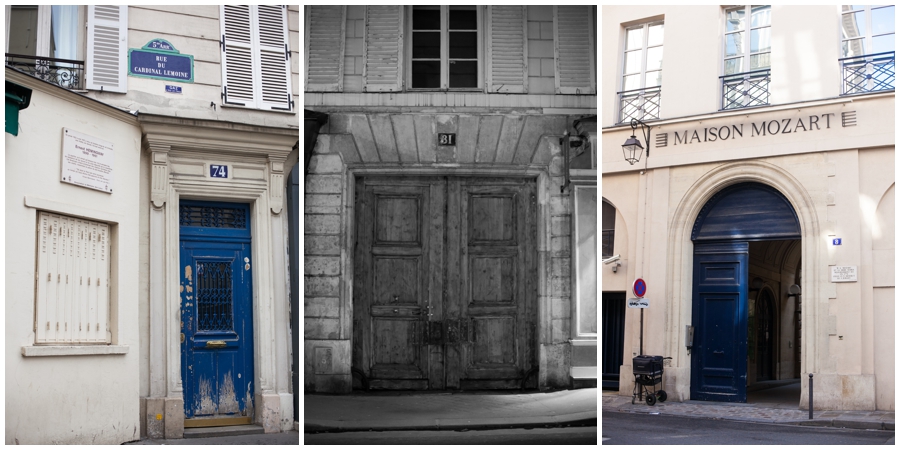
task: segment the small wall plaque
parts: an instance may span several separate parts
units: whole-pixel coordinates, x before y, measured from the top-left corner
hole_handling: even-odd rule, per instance
[[[857,266],[831,266],[831,282],[857,282]]]
[[[439,145],[446,146],[456,146],[456,133],[439,133],[438,135]]]
[[[228,165],[216,165],[210,164],[209,169],[211,178],[228,178]]]

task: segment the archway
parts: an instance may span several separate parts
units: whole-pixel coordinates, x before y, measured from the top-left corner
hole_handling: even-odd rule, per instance
[[[694,247],[692,298],[692,321],[694,329],[690,390],[692,399],[731,402],[747,402],[748,355],[756,368],[755,379],[761,372],[767,380],[774,376],[772,369],[773,344],[775,340],[774,297],[768,290],[753,309],[749,304],[750,242],[800,239],[801,235],[800,222],[790,202],[775,188],[758,182],[745,182],[727,186],[714,194],[705,204],[695,220],[691,235]],[[750,323],[751,314],[757,321]]]

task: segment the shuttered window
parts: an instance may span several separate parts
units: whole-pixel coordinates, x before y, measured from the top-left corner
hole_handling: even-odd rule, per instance
[[[223,88],[222,93],[224,105],[270,110],[293,111],[293,105],[290,75],[290,52],[288,41],[287,10],[285,6],[275,5],[251,6],[222,6],[220,20],[222,36],[220,43],[222,54]]]
[[[37,344],[104,344],[110,342],[109,319],[110,230],[107,224],[39,211],[37,236],[36,301],[35,327]]]
[[[554,6],[554,28],[556,71],[556,92],[562,94],[591,94],[596,93],[595,82],[595,67],[593,47],[594,34],[592,20],[592,6]]]
[[[489,92],[512,93],[522,93],[527,92],[527,30],[525,6],[490,6],[488,10],[489,19],[488,36],[488,43],[489,65],[488,76]]]
[[[127,33],[128,23],[127,16],[128,6],[88,6],[87,23],[87,52],[85,74],[86,81],[85,85],[86,89],[125,93],[127,89]]]
[[[306,41],[306,92],[339,92],[343,90],[343,69],[346,17],[346,6],[307,6]]]
[[[364,79],[364,90],[368,92],[378,92],[397,91],[401,90],[402,71],[401,58],[403,46],[403,6],[367,6],[366,11],[366,26],[363,75]]]

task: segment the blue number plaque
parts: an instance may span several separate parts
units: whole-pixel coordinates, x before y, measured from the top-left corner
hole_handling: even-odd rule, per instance
[[[228,178],[228,165],[214,165],[210,164],[210,178]]]

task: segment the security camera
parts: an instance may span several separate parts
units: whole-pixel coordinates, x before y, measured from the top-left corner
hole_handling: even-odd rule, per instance
[[[607,264],[606,265],[616,262],[620,260],[620,255],[616,255],[606,259],[602,260],[603,264]]]

